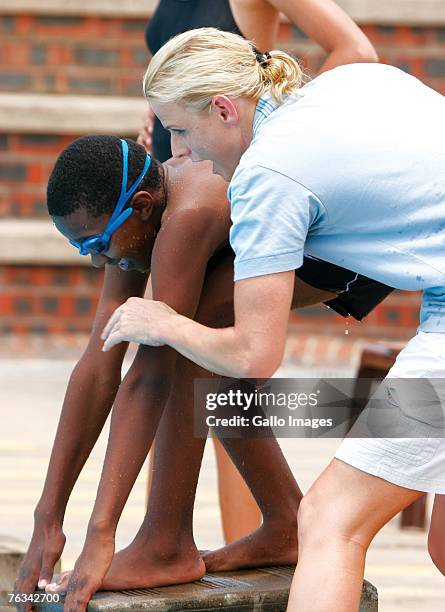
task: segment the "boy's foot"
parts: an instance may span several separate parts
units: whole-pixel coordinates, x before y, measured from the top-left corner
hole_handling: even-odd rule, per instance
[[[172,555],[150,555],[150,545],[145,541],[134,541],[126,548],[115,554],[111,565],[105,577],[99,590],[123,590],[137,588],[146,588],[191,582],[201,579],[205,573],[205,565],[196,548],[190,547],[182,552]],[[65,593],[73,570],[69,570],[60,574],[56,582],[46,587],[46,591],[50,593]]]
[[[116,554],[101,586],[101,590],[121,590],[137,588],[146,588],[191,582],[201,579],[205,573],[205,565],[196,548],[190,547],[171,555],[151,554],[152,548],[146,540],[142,541],[134,541],[126,548]]]
[[[297,563],[298,550],[297,525],[279,528],[262,525],[258,530],[230,544],[215,551],[203,554],[204,563],[208,572],[226,571],[246,568],[276,565],[293,565]]]

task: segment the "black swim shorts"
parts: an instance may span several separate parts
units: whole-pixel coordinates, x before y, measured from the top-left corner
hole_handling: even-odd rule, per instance
[[[316,258],[305,256],[302,267],[296,270],[296,276],[306,283],[318,289],[337,293],[336,297],[325,302],[325,304],[342,316],[346,317],[351,316],[360,321],[366,316],[391,293],[394,289],[375,280],[370,279],[357,273]]]

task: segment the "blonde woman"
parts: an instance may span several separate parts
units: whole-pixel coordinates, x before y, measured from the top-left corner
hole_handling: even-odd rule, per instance
[[[149,52],[153,55],[173,36],[203,26],[212,26],[224,31],[234,32],[254,41],[259,51],[272,48],[277,38],[281,11],[311,39],[318,43],[326,53],[326,58],[320,68],[321,72],[342,64],[357,62],[377,62],[377,54],[366,36],[345,12],[332,0],[160,0],[146,28],[146,41]],[[249,490],[216,438],[214,442],[217,461],[222,523],[226,544],[259,527],[261,521],[261,514]],[[171,157],[170,134],[150,112],[137,140],[162,163]]]
[[[423,290],[419,331],[401,352],[388,378],[445,379],[445,150],[444,97],[394,67],[375,64],[346,65],[327,72],[303,86],[300,66],[282,51],[257,53],[251,43],[236,35],[206,27],[172,38],[154,57],[145,75],[144,90],[153,110],[171,134],[174,154],[213,161],[213,171],[230,181],[229,196],[232,217],[231,244],[235,254],[235,325],[217,330],[200,325],[159,302],[135,299],[117,309],[103,332],[104,351],[125,340],[150,345],[168,345],[206,369],[231,377],[270,377],[282,361],[295,270],[302,265],[303,251],[403,290]],[[436,493],[435,512],[440,508],[445,492],[445,443],[442,430],[420,403],[404,420],[419,427],[423,437],[345,439],[335,457],[306,495],[299,512],[299,560],[289,602],[289,610],[319,612],[336,609],[342,600],[342,612],[357,612],[367,551],[374,536],[395,514],[427,492]],[[395,396],[392,406],[403,413],[407,406]]]
[[[146,28],[145,37],[148,50],[152,56],[169,40],[176,35],[199,27],[210,26],[224,31],[235,32],[253,41],[259,50],[272,49],[277,38],[281,12],[305,34],[319,45],[328,54],[319,72],[327,70],[338,65],[356,62],[377,62],[377,55],[372,45],[365,35],[346,13],[332,0],[160,0]],[[171,158],[170,135],[150,112],[144,126],[139,135],[138,141],[161,162]]]

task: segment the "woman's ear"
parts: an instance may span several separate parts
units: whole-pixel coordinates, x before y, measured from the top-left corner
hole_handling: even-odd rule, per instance
[[[148,222],[152,214],[154,206],[154,200],[152,194],[146,191],[138,191],[133,197],[130,204],[136,214],[138,214],[140,218],[143,222]]]
[[[216,113],[216,116],[225,124],[233,125],[239,123],[239,115],[238,110],[236,106],[230,98],[224,95],[217,95],[212,98],[211,105],[211,110]]]

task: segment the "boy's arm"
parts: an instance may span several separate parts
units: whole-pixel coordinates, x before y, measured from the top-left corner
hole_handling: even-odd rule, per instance
[[[101,431],[111,408],[120,383],[122,362],[128,345],[124,344],[118,350],[105,354],[101,351],[102,345],[100,334],[104,324],[116,307],[132,296],[143,296],[148,276],[135,272],[124,272],[116,267],[106,266],[104,283],[89,343],[83,355],[72,372],[66,393],[53,446],[43,491],[34,513],[34,530],[30,545],[19,572],[15,587],[17,593],[31,593],[42,580],[50,582],[56,561],[60,558],[65,542],[65,537],[62,531],[64,515],[68,499],[81,470]]]
[[[81,612],[85,609],[92,594],[99,588],[112,560],[114,549],[114,533],[125,503],[143,464],[154,436],[167,397],[177,353],[168,347],[153,347],[139,346],[138,356],[147,355],[145,375],[139,367],[140,375],[130,384],[122,384],[116,399],[112,417],[109,441],[95,505],[89,523],[86,541],[68,585],[66,607]],[[193,210],[174,214],[164,225],[158,236],[152,259],[152,275],[153,297],[164,301],[187,316],[194,317],[199,301],[208,261],[220,239],[220,234],[227,236],[227,228],[214,221],[214,217],[207,212]]]
[[[113,411],[108,445],[95,505],[88,525],[92,534],[113,534],[128,496],[149,451],[148,441],[153,438],[165,403],[168,399],[177,353],[169,347],[152,347],[140,345],[134,362],[119,389]],[[195,208],[176,212],[164,224],[158,235],[152,254],[151,269],[151,281],[154,300],[162,301],[186,317],[193,319],[198,308],[208,263],[218,246],[227,239],[230,220],[226,214],[221,219],[214,215],[216,210],[200,205],[195,197]],[[111,484],[119,482],[119,486],[113,488]]]

